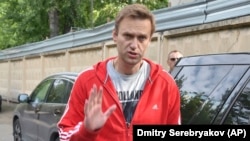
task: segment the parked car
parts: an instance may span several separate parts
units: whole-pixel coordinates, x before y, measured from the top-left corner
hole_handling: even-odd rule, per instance
[[[57,123],[60,119],[63,113],[68,99],[73,85],[77,76],[77,73],[69,72],[60,73],[49,76],[40,82],[30,95],[26,94],[19,94],[18,99],[19,103],[14,111],[13,120],[13,131],[14,141],[37,141],[35,140],[44,141],[59,141],[58,129],[57,128]]]
[[[171,75],[173,76],[177,83],[179,87],[181,95],[181,102],[182,124],[221,124],[244,125],[250,125],[250,52],[246,53],[232,53],[212,54],[192,56],[182,57],[177,63]]]

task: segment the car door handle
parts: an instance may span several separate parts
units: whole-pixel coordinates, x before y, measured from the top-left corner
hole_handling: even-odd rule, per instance
[[[62,114],[61,110],[59,109],[55,109],[54,112],[54,116],[57,116],[58,114]]]

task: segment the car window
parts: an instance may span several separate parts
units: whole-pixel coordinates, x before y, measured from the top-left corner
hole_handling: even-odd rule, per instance
[[[66,89],[66,93],[64,99],[63,98],[63,103],[67,103],[72,89],[73,85],[73,83],[69,82],[68,84],[68,88]]]
[[[248,83],[241,93],[240,94],[232,108],[229,113],[226,119],[224,124],[230,124],[239,125],[250,124],[250,82],[248,82]]]
[[[211,123],[224,103],[224,102],[231,92],[246,70],[247,68],[244,66],[222,65],[218,66],[214,65],[215,66],[185,66],[178,74],[175,79],[180,89],[181,95],[181,100],[182,124],[196,124],[207,123],[207,124]]]
[[[47,103],[63,103],[64,101],[63,102],[65,95],[65,94],[67,91],[67,82],[66,80],[58,79],[56,80],[55,80],[48,95],[47,99]]]
[[[43,102],[45,101],[45,97],[47,93],[51,83],[52,83],[53,80],[47,80],[45,81],[44,81],[37,86],[31,95],[31,97],[30,101],[33,102],[38,103]]]

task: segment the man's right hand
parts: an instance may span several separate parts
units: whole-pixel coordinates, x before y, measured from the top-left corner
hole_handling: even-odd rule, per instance
[[[98,90],[96,85],[94,83],[93,87],[90,92],[90,96],[88,100],[85,101],[84,109],[85,119],[84,117],[84,122],[85,128],[91,131],[95,131],[103,127],[109,117],[113,112],[116,108],[116,105],[114,104],[108,108],[104,113],[102,110],[102,103],[103,89],[101,86]]]

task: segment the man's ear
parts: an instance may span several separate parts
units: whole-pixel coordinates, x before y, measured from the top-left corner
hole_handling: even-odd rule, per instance
[[[114,29],[112,33],[113,41],[116,42],[117,40],[117,35],[118,35],[116,30]]]

